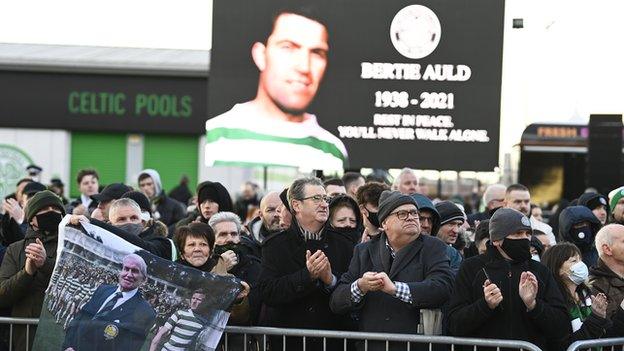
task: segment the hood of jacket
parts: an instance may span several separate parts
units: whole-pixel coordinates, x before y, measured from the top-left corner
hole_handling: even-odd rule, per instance
[[[431,235],[436,236],[440,226],[440,221],[441,221],[439,212],[438,212],[433,203],[429,198],[421,194],[416,193],[411,195],[417,203],[418,210],[421,211],[425,210],[431,212],[432,216],[432,231]]]
[[[559,220],[559,233],[560,237],[567,241],[575,243],[580,242],[582,239],[571,237],[570,232],[572,230],[574,225],[583,222],[589,222],[592,229],[592,234],[591,238],[586,238],[586,241],[593,242],[593,238],[601,227],[601,223],[588,207],[582,206],[571,206],[566,208],[560,213]]]
[[[154,197],[159,197],[162,191],[162,184],[161,179],[159,174],[156,170],[152,169],[144,169],[144,170],[140,172],[139,177],[144,174],[145,174],[149,175],[152,179],[154,184],[155,189],[154,190]]]
[[[198,194],[198,209],[199,215],[203,217],[199,208],[201,204],[199,197],[203,189],[212,188],[219,198],[215,199],[219,206],[219,212],[227,211],[230,212],[234,212],[234,209],[231,196],[225,187],[221,183],[209,181],[204,181],[198,185],[196,193]]]
[[[363,216],[356,201],[349,196],[345,195],[340,195],[333,198],[329,204],[329,212],[332,213],[332,209],[337,207],[338,205],[346,203],[353,209],[356,217],[356,230],[362,231],[364,227],[363,226]],[[332,219],[329,217],[328,222]]]

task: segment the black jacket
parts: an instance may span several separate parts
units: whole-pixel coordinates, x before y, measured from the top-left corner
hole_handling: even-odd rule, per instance
[[[108,231],[120,237],[126,241],[143,249],[155,255],[168,260],[172,260],[172,253],[173,243],[168,239],[156,233],[155,234],[156,224],[149,227],[142,232],[137,236],[126,232],[110,224],[94,219],[90,219],[91,223]]]
[[[66,213],[68,214],[72,214],[74,209],[83,203],[80,197],[78,197],[78,198],[70,202],[65,207]],[[94,199],[90,202],[88,209],[87,210],[87,215],[90,215],[98,206],[98,201]]]
[[[179,221],[185,218],[187,214],[186,211],[186,206],[180,202],[174,199],[167,196],[164,190],[154,202],[156,206],[156,210],[160,216],[158,220],[164,223],[167,227],[174,225]]]
[[[20,225],[6,212],[2,217],[0,221],[0,244],[7,247],[13,243],[18,241],[24,239],[25,233],[24,227],[25,229],[29,225]]]
[[[258,283],[261,271],[261,260],[252,254],[244,251],[244,249],[238,253],[239,261],[237,265],[232,268],[229,272],[237,278],[248,283],[251,289],[248,297],[249,307],[249,324],[257,325],[261,306],[260,292],[258,288]],[[235,323],[229,323],[229,325],[238,325]]]
[[[487,253],[464,260],[456,279],[455,292],[451,300],[448,317],[450,331],[453,336],[501,339],[514,339],[530,342],[545,350],[563,350],[564,339],[571,333],[571,327],[566,306],[561,293],[549,270],[542,264],[530,259],[522,263],[514,264],[504,259],[496,248],[488,243]],[[518,293],[520,274],[525,271],[531,271],[536,277],[539,284],[535,308],[528,312]],[[486,279],[485,271],[502,292],[503,300],[495,310],[489,309],[483,294],[483,285]]]
[[[334,232],[329,228],[324,228],[322,241],[304,240],[295,220],[291,228],[273,236],[263,244],[263,261],[259,284],[262,301],[271,308],[271,315],[267,317],[268,326],[294,328],[339,330],[344,328],[340,319],[329,309],[329,300],[331,291],[327,290],[321,280],[312,280],[306,266],[306,249],[315,252],[319,249],[323,251],[330,261],[332,272],[338,279],[348,268],[353,252],[353,241],[339,233]]]

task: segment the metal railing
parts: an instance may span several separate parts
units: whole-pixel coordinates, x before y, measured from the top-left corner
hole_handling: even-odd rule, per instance
[[[598,339],[577,341],[573,343],[568,347],[567,351],[588,350],[594,347],[603,347],[602,351],[612,350],[615,350],[614,346],[619,346],[616,350],[621,350],[624,345],[624,338],[606,338],[604,339]],[[612,347],[606,349],[604,347]]]
[[[9,325],[9,337],[8,344],[9,350],[13,350],[13,339],[14,329],[15,325],[25,325],[26,332],[25,337],[26,347],[27,351],[30,347],[29,343],[30,339],[29,340],[30,332],[30,327],[39,323],[39,319],[29,318],[20,318],[0,317],[0,325]]]
[[[421,349],[423,345],[427,345],[429,350],[436,350],[436,345],[449,346],[451,350],[455,350],[455,346],[470,346],[474,351],[479,347],[489,347],[498,349],[502,348],[531,351],[542,351],[535,345],[524,341],[488,339],[464,338],[407,334],[375,333],[343,331],[274,328],[269,327],[241,327],[227,326],[225,332],[225,350],[228,350],[228,342],[232,335],[243,335],[244,341],[241,350],[245,351],[250,350],[247,341],[249,335],[259,337],[258,350],[267,351],[267,340],[272,336],[282,337],[282,350],[286,351],[286,339],[292,337],[300,338],[302,342],[304,351],[307,339],[320,339],[323,351],[327,349],[328,340],[342,340],[343,350],[347,351],[348,341],[359,341],[364,344],[364,350],[369,350],[369,343],[376,341],[386,343],[380,347],[385,350],[390,350],[392,342],[399,342],[403,346],[393,346],[392,350],[398,348],[409,351],[414,348]],[[272,351],[280,351],[273,348]]]
[[[437,347],[445,347],[449,350],[455,350],[455,346],[468,346],[475,350],[479,347],[489,347],[498,350],[502,348],[529,351],[542,351],[535,345],[525,341],[450,337],[448,336],[436,336],[405,334],[377,333],[371,333],[343,331],[292,329],[265,327],[243,327],[227,326],[222,341],[225,350],[233,349],[247,351],[260,350],[264,351],[268,350],[269,339],[282,339],[282,350],[286,351],[287,340],[294,338],[300,339],[303,346],[301,350],[305,351],[307,343],[313,340],[321,344],[323,350],[328,350],[328,341],[340,341],[343,350],[346,351],[353,341],[363,343],[364,350],[370,350],[369,346],[377,342],[375,349],[379,349],[381,341],[381,349],[388,350],[398,348],[391,343],[402,343],[401,350],[421,349],[426,345],[429,350],[437,350]],[[23,318],[14,318],[0,317],[0,325],[9,325],[10,334],[9,339],[9,349],[12,349],[14,325],[26,325],[26,339],[28,343],[29,326],[38,324],[39,319]],[[624,339],[604,339],[606,340],[615,340],[624,341]],[[270,351],[279,351],[273,347]],[[231,345],[235,341],[238,345]],[[251,339],[254,345],[250,346]]]

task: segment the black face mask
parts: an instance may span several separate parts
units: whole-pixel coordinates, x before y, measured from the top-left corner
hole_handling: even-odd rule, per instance
[[[381,227],[380,226],[378,215],[378,213],[376,212],[372,212],[368,211],[368,215],[367,218],[370,223],[377,228]]]
[[[357,227],[355,228],[348,227],[342,228],[336,228],[332,226],[332,230],[336,232],[345,234],[350,235],[355,235],[356,232],[360,237],[362,234],[362,233]]]
[[[140,235],[144,228],[142,224],[140,223],[126,223],[121,225],[115,226],[118,228],[124,231],[133,235],[138,236]]]
[[[240,244],[229,243],[225,245],[215,245],[213,252],[214,252],[214,255],[219,256],[224,253],[230,250],[234,252],[237,256],[240,262],[241,250]]]
[[[594,235],[592,229],[590,225],[586,225],[578,228],[572,228],[570,231],[570,238],[572,242],[581,248],[585,248],[591,246],[592,241],[593,243]]]
[[[501,248],[513,261],[518,262],[523,262],[531,259],[530,246],[530,239],[513,239],[505,238],[502,243]]]
[[[51,232],[57,231],[59,223],[62,221],[62,217],[61,213],[58,213],[54,211],[51,211],[41,214],[35,216],[37,220],[38,227],[40,231]]]

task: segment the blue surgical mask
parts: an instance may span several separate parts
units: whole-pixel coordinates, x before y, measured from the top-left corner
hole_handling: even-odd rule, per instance
[[[584,262],[580,261],[570,267],[570,270],[569,277],[576,285],[580,285],[582,283],[586,281],[589,275],[588,268],[585,264]]]

